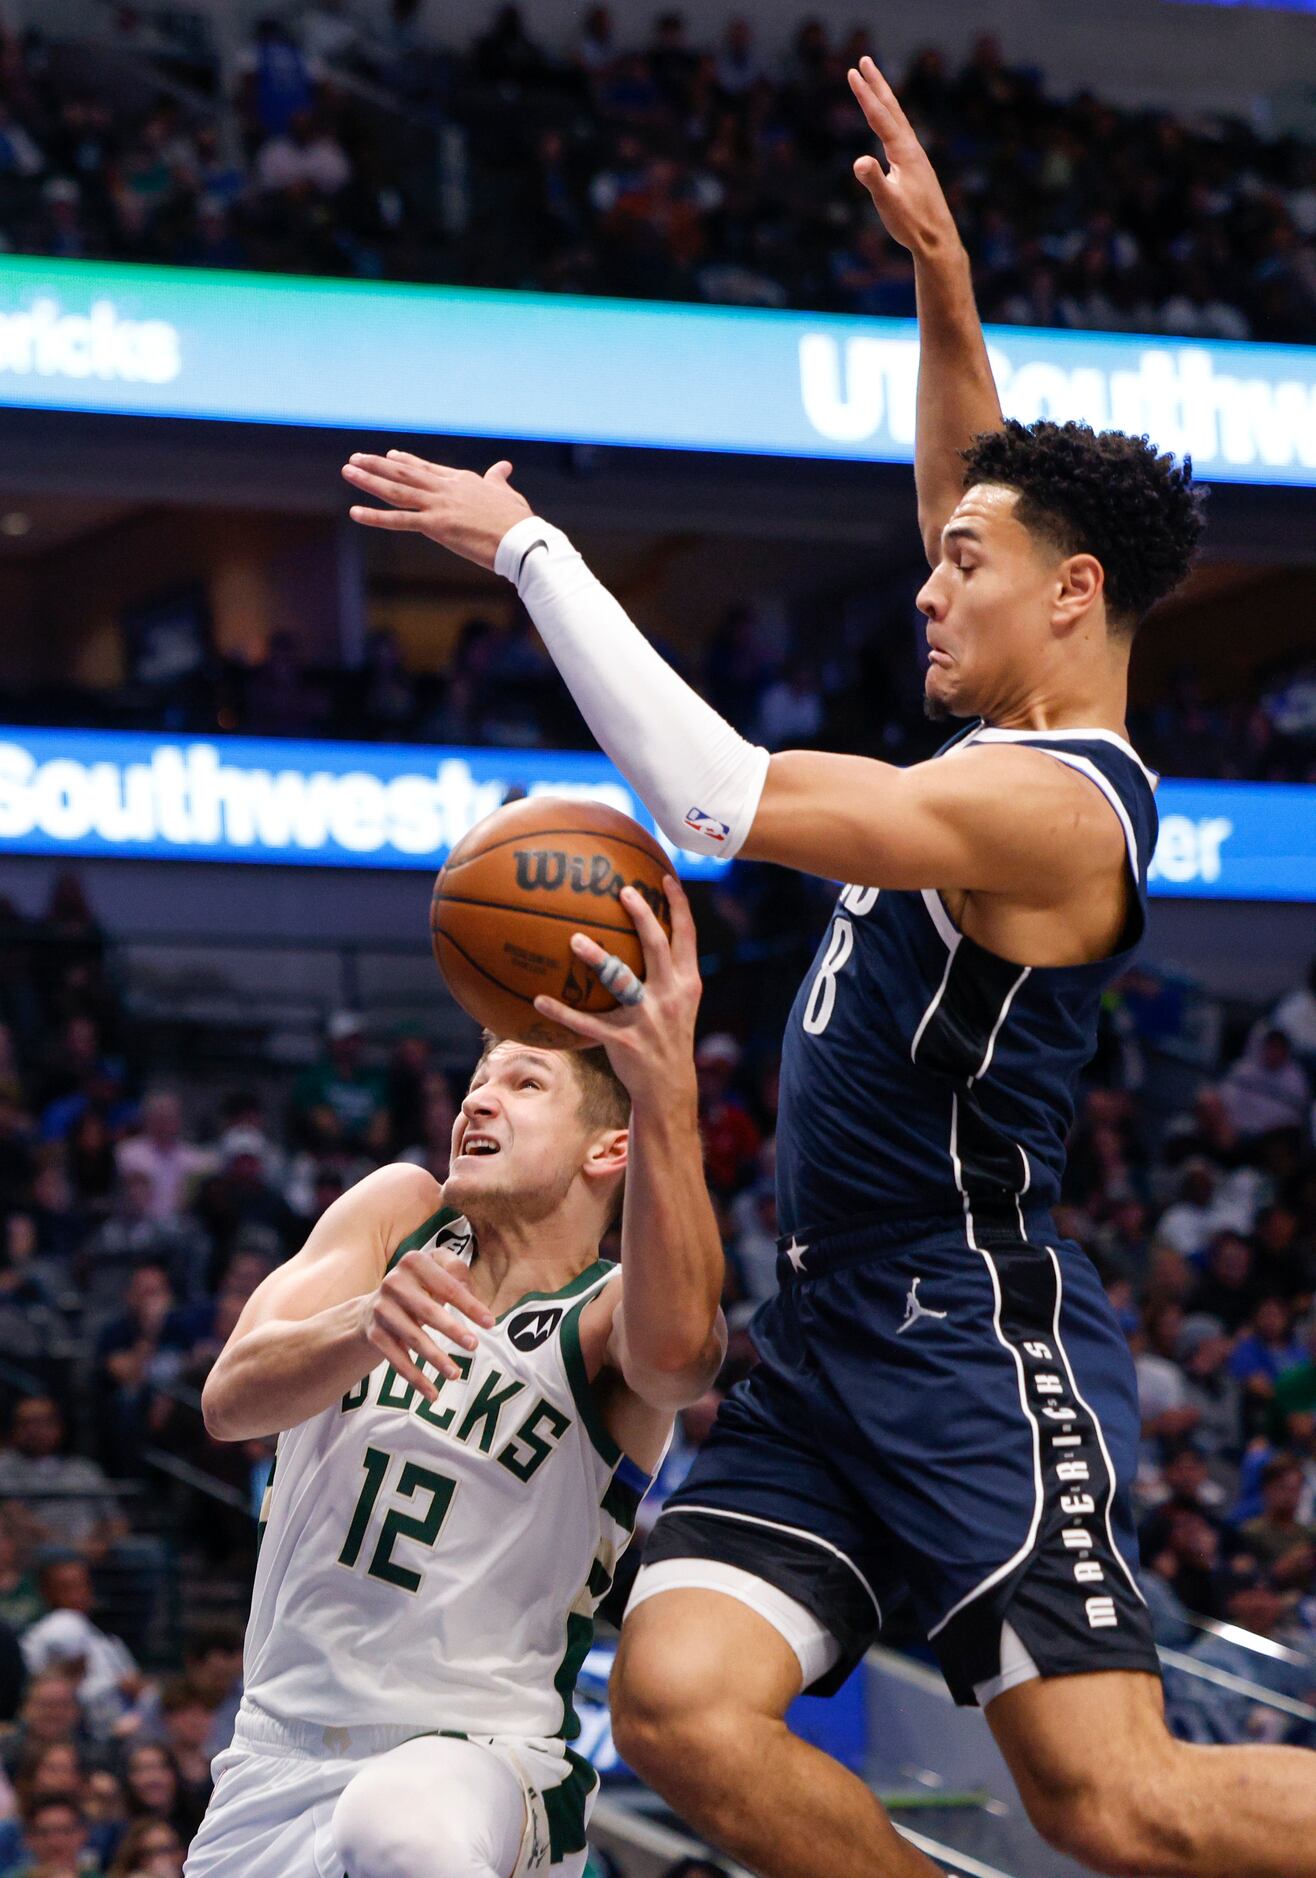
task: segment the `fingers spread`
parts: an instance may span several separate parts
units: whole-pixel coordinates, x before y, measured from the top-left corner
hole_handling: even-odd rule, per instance
[[[670,975],[671,951],[667,936],[654,912],[642,895],[628,887],[621,892],[621,902],[636,928],[644,953],[646,978],[660,980],[665,974]]]
[[[408,511],[381,510],[358,506],[354,506],[349,511],[350,519],[365,526],[397,532],[423,532],[421,519],[416,513]]]
[[[397,449],[390,449],[385,460],[391,468],[401,464],[417,472],[422,472],[433,479],[442,479],[454,477],[462,473],[449,466],[439,464],[420,458],[412,453]]]
[[[688,898],[678,878],[673,875],[664,877],[664,887],[669,905],[672,929],[671,951],[674,963],[683,969],[697,966],[697,938],[694,920]]]
[[[440,1353],[439,1360],[426,1356],[424,1360],[430,1362],[437,1372],[437,1380],[428,1375],[412,1357],[408,1347],[396,1339],[385,1338],[380,1340],[380,1346],[398,1375],[413,1386],[432,1405],[438,1401],[442,1382],[461,1380],[460,1370],[450,1357]]]
[[[376,474],[355,463],[344,465],[342,474],[352,485],[398,507],[410,509],[421,509],[427,504],[427,493],[416,486],[400,482],[393,476]]]

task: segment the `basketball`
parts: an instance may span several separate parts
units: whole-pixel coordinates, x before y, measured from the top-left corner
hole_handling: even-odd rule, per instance
[[[497,1035],[547,1047],[584,1047],[582,1039],[541,1017],[533,1005],[534,996],[545,993],[576,1009],[598,1013],[615,1008],[615,1000],[570,950],[572,933],[584,932],[643,977],[644,959],[639,937],[618,896],[628,884],[642,894],[670,936],[670,914],[662,881],[673,865],[653,836],[624,814],[603,804],[540,796],[504,806],[478,824],[455,846],[436,881],[431,908],[431,933],[436,962],[453,997],[471,1017]]]

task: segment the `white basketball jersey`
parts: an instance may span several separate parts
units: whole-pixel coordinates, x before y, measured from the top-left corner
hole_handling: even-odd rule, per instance
[[[431,1405],[384,1361],[339,1403],[281,1435],[267,1497],[245,1654],[246,1696],[276,1718],[338,1728],[393,1723],[429,1731],[571,1740],[578,1730],[572,1703],[576,1676],[592,1637],[594,1613],[629,1538],[650,1477],[622,1455],[603,1423],[582,1358],[579,1327],[582,1308],[621,1268],[600,1260],[557,1293],[522,1297],[468,1353],[432,1331],[463,1372],[461,1380],[443,1380]],[[446,1209],[409,1236],[392,1257],[437,1243],[460,1253],[472,1244],[466,1223]]]

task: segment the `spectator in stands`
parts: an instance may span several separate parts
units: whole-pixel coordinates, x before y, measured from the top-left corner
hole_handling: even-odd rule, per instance
[[[1272,1709],[1267,1710],[1233,1681],[1240,1678],[1290,1699],[1310,1703],[1316,1691],[1316,1662],[1298,1653],[1267,1653],[1240,1647],[1228,1638],[1209,1633],[1194,1640],[1188,1652],[1195,1664],[1208,1671],[1224,1671],[1230,1682],[1193,1676],[1173,1665],[1165,1669],[1167,1713],[1176,1733],[1194,1741],[1226,1743],[1256,1739],[1295,1738],[1298,1725]],[[1252,1560],[1240,1556],[1223,1574],[1221,1589],[1222,1613],[1231,1624],[1255,1637],[1279,1641],[1284,1634],[1287,1601]]]
[[[1270,1026],[1286,1035],[1296,1056],[1308,1069],[1316,1068],[1316,954],[1309,964],[1305,983],[1295,987],[1282,998],[1271,1013]]]
[[[81,1797],[85,1786],[85,1764],[79,1748],[75,1743],[56,1742],[33,1748],[24,1755],[13,1782],[13,1799],[17,1802],[15,1814],[0,1822],[0,1872],[7,1871],[25,1857],[23,1822],[36,1801],[53,1795]]]
[[[1204,1315],[1193,1315],[1186,1319],[1179,1339],[1178,1356],[1185,1378],[1183,1405],[1195,1413],[1194,1438],[1214,1464],[1230,1467],[1241,1445],[1243,1430],[1243,1389],[1230,1370],[1231,1344],[1214,1318]]]
[[[221,1287],[241,1239],[254,1230],[266,1234],[277,1259],[293,1249],[298,1233],[297,1219],[283,1193],[266,1174],[266,1138],[256,1128],[240,1127],[226,1130],[219,1143],[219,1166],[198,1191],[194,1210],[209,1239],[212,1250],[206,1286],[213,1293]]]
[[[113,1858],[123,1838],[127,1817],[126,1800],[118,1774],[108,1767],[98,1767],[93,1764],[88,1767],[80,1789],[82,1808],[88,1822],[90,1844],[104,1862]]]
[[[14,1633],[21,1633],[42,1615],[44,1607],[36,1580],[26,1562],[20,1560],[19,1549],[12,1534],[6,1525],[0,1525],[0,1623]]]
[[[1213,1617],[1217,1610],[1215,1576],[1221,1553],[1221,1528],[1200,1509],[1171,1504],[1162,1516],[1153,1516],[1154,1523],[1143,1547],[1143,1562],[1146,1569],[1167,1585],[1183,1609],[1199,1617]]]
[[[142,1102],[140,1131],[120,1141],[115,1155],[121,1177],[132,1171],[142,1173],[150,1183],[149,1214],[158,1221],[172,1221],[185,1210],[193,1184],[213,1166],[213,1159],[204,1149],[184,1138],[182,1108],[176,1090],[157,1088],[148,1091]]]
[[[363,666],[355,676],[355,683],[360,732],[367,737],[405,739],[416,715],[416,695],[411,677],[403,661],[396,634],[379,628],[368,635]]]
[[[295,200],[309,196],[334,197],[348,185],[353,173],[351,161],[329,124],[309,109],[295,112],[285,127],[267,140],[258,151],[255,174],[256,189],[270,195],[280,194]]]
[[[53,1794],[34,1801],[24,1820],[25,1855],[0,1878],[80,1878],[103,1871],[102,1865],[89,1845],[89,1824],[75,1796]]]
[[[171,1755],[178,1773],[179,1789],[176,1817],[186,1823],[185,1837],[190,1837],[200,1823],[213,1790],[207,1746],[212,1726],[212,1713],[201,1693],[183,1676],[175,1676],[164,1682],[160,1692],[160,1710],[164,1733],[164,1743]]]
[[[313,735],[324,715],[323,699],[305,671],[295,637],[284,630],[271,633],[265,657],[248,670],[244,687],[243,728],[265,734],[297,736]]]
[[[1252,1398],[1270,1402],[1281,1375],[1302,1365],[1305,1353],[1301,1340],[1294,1335],[1291,1312],[1282,1298],[1271,1295],[1262,1298],[1235,1346],[1230,1366],[1233,1374]]]
[[[358,1014],[344,1010],[332,1014],[327,1029],[327,1055],[299,1079],[293,1094],[293,1121],[302,1140],[310,1147],[327,1147],[342,1143],[354,1148],[382,1149],[386,1140],[388,1120],[387,1091],[383,1077],[364,1065],[365,1022]]]
[[[696,1048],[696,1068],[699,1091],[700,1126],[704,1144],[706,1168],[711,1186],[719,1193],[730,1194],[738,1189],[749,1174],[760,1145],[760,1135],[744,1104],[731,1087],[743,1053],[740,1046],[729,1033],[717,1033],[702,1040]]]
[[[1202,1270],[1188,1301],[1194,1313],[1204,1313],[1216,1318],[1230,1335],[1239,1331],[1255,1311],[1259,1293],[1254,1268],[1254,1256],[1250,1242],[1236,1231],[1222,1231],[1216,1235],[1208,1250]]]
[[[87,1563],[75,1555],[53,1553],[39,1571],[39,1586],[48,1612],[24,1633],[21,1643],[28,1669],[34,1676],[53,1669],[67,1674],[76,1687],[78,1702],[92,1739],[105,1742],[133,1731],[140,1721],[139,1703],[145,1686],[140,1670],[122,1640],[99,1627],[90,1616],[96,1599]]]
[[[1279,1130],[1306,1128],[1312,1093],[1303,1070],[1295,1060],[1289,1036],[1281,1029],[1271,1027],[1250,1045],[1222,1082],[1221,1097],[1242,1139],[1247,1140]]]
[[[421,1112],[418,1135],[402,1149],[399,1158],[427,1168],[440,1183],[446,1178],[451,1156],[452,1129],[456,1116],[456,1106],[448,1079],[441,1071],[433,1070],[425,1074],[421,1095]],[[397,1139],[406,1140],[406,1135],[395,1135]]]
[[[134,1819],[149,1818],[168,1821],[184,1837],[188,1836],[188,1809],[182,1799],[177,1769],[170,1751],[161,1744],[143,1741],[130,1746],[124,1758],[124,1780],[130,1816]]]
[[[204,1748],[208,1761],[230,1744],[242,1689],[242,1678],[244,1633],[241,1624],[217,1620],[196,1630],[184,1642],[184,1670],[189,1686],[206,1706],[209,1719]]]
[[[106,1461],[116,1476],[137,1475],[142,1469],[141,1447],[149,1435],[149,1412],[155,1390],[174,1382],[183,1366],[191,1341],[176,1302],[167,1268],[159,1262],[137,1264],[128,1280],[121,1311],[104,1326],[96,1343],[96,1374],[104,1413],[101,1434]]]
[[[128,1273],[139,1264],[157,1264],[165,1267],[176,1294],[185,1301],[194,1297],[204,1278],[205,1250],[190,1219],[159,1220],[152,1212],[153,1188],[150,1176],[143,1168],[122,1170],[110,1215],[86,1241],[76,1266],[87,1310],[97,1312],[121,1302]]]
[[[1310,1589],[1316,1582],[1316,1529],[1297,1518],[1305,1482],[1302,1468],[1295,1456],[1285,1453],[1276,1456],[1266,1464],[1262,1474],[1262,1514],[1244,1523],[1239,1532],[1239,1544],[1258,1561],[1279,1588]]]
[[[1305,1418],[1309,1421],[1316,1417],[1316,1312],[1307,1323],[1307,1360],[1299,1366],[1288,1371],[1277,1383],[1271,1421],[1272,1432],[1282,1439],[1289,1433],[1289,1425],[1294,1419]]]
[[[186,1843],[169,1821],[142,1818],[128,1826],[113,1862],[108,1869],[108,1878],[182,1878]]]
[[[48,1746],[75,1744],[81,1751],[90,1748],[92,1744],[79,1704],[75,1685],[66,1674],[57,1670],[33,1675],[24,1693],[15,1728],[0,1741],[0,1757],[11,1781],[27,1757]]]
[[[289,27],[274,15],[258,20],[252,42],[240,56],[239,63],[244,106],[251,120],[267,135],[278,135],[285,130],[296,115],[309,109],[315,98],[319,69],[308,59]]]
[[[93,1565],[104,1557],[113,1545],[127,1533],[126,1524],[108,1490],[108,1481],[100,1466],[86,1457],[64,1453],[64,1421],[54,1400],[45,1396],[20,1397],[11,1414],[9,1445],[0,1452],[0,1495],[7,1501],[10,1526],[23,1549],[52,1543],[72,1550]]]
[[[1310,1231],[1303,1235],[1299,1213],[1291,1205],[1276,1203],[1264,1208],[1257,1216],[1253,1234],[1258,1282],[1290,1303],[1308,1303],[1316,1289],[1316,1244]]]

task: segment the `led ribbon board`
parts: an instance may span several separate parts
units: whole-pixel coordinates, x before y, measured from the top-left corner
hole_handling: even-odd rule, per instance
[[[435,870],[466,831],[515,792],[606,801],[653,829],[652,819],[608,761],[600,753],[388,745],[236,737],[211,739],[65,729],[0,728],[0,853],[342,867]],[[1164,780],[1157,791],[1162,830],[1150,878],[1153,895],[1251,900],[1316,901],[1316,786]],[[681,852],[677,870],[687,878],[717,878],[727,863]]]
[[[0,256],[0,406],[337,428],[355,432],[550,440],[801,458],[912,462],[918,345],[913,321],[833,316],[79,262]],[[1006,412],[1022,419],[1075,417],[1152,436],[1162,447],[1191,455],[1205,480],[1316,486],[1316,348],[993,327],[988,340]]]

